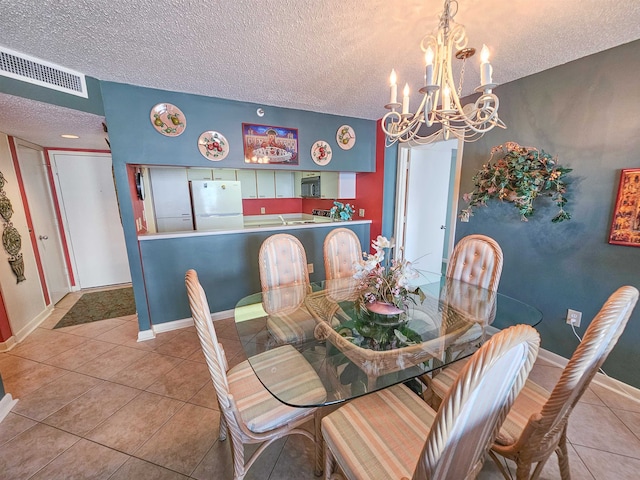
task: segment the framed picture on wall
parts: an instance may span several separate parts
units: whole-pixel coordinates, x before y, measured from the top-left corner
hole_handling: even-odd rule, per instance
[[[640,247],[640,168],[633,169],[623,169],[621,173],[617,197],[614,210],[609,240],[609,244],[613,244]]]
[[[244,157],[245,163],[258,164],[275,164],[298,165],[299,161],[298,152],[298,133],[297,129],[292,128],[263,125],[248,124],[242,123],[243,137]]]

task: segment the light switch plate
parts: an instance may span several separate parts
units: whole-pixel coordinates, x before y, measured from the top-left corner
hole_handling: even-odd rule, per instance
[[[308,267],[308,273],[314,273],[314,265],[311,263],[307,265]]]

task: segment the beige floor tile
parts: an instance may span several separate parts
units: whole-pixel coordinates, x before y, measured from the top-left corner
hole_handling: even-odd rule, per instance
[[[640,414],[640,400],[633,398],[633,393],[626,394],[626,393],[621,394],[606,387],[595,384],[592,384],[590,387],[599,398],[611,408],[636,412]]]
[[[73,370],[94,359],[117,346],[110,343],[96,341],[92,339],[88,339],[83,337],[84,343],[55,356],[48,358],[44,363],[69,370]]]
[[[315,445],[308,439],[299,435],[293,435],[288,437],[280,455],[271,474],[271,478],[277,478],[283,480],[297,480],[303,478],[313,479],[314,478],[315,452]]]
[[[188,477],[178,473],[159,466],[131,456],[129,460],[108,480],[188,480]]]
[[[206,364],[184,360],[184,361],[151,384],[146,390],[161,395],[167,396],[179,400],[186,401],[193,397],[207,382],[211,382],[211,378]]]
[[[117,318],[109,319],[87,323],[58,329],[72,334],[90,338],[94,338],[126,322],[127,321]]]
[[[9,412],[7,416],[0,423],[0,447],[16,436],[36,425],[36,422],[32,420],[12,412]]]
[[[196,333],[188,331],[183,331],[172,338],[170,342],[167,342],[157,347],[155,351],[160,354],[168,355],[183,358],[187,358],[197,350],[201,348],[198,338]]]
[[[122,453],[108,448],[93,442],[81,439],[36,474],[30,480],[59,480],[80,479],[107,480],[121,466],[126,462],[129,457]]]
[[[633,432],[636,437],[640,439],[640,412],[633,412],[625,410],[612,409],[613,413]],[[640,459],[640,449],[634,455],[630,455]]]
[[[631,431],[608,407],[578,403],[572,413],[569,422],[568,439],[575,447],[584,446],[633,457],[637,456],[640,451],[640,441]]]
[[[207,383],[192,397],[188,400],[188,404],[189,403],[216,410],[220,410],[217,401],[217,397],[214,386],[212,381]]]
[[[126,367],[138,361],[147,354],[146,352],[136,349],[119,345],[75,369],[78,372],[104,379],[109,378]]]
[[[107,419],[139,394],[139,390],[109,382],[104,381],[48,417],[42,421],[47,424],[77,435],[83,436],[88,432]]]
[[[49,358],[64,352],[84,342],[83,338],[73,335],[56,332],[48,338],[41,341],[24,344],[19,345],[11,351],[12,354],[36,361],[41,362]]]
[[[5,479],[28,479],[51,461],[78,441],[79,437],[70,434],[43,424],[38,424],[17,436],[5,444],[0,451],[0,463],[2,467],[1,474]]]
[[[576,446],[576,450],[585,464],[596,480],[636,480],[639,478],[640,466],[640,459],[627,457],[586,447]],[[572,478],[580,478],[573,475]]]
[[[24,396],[16,405],[13,409],[14,412],[25,416],[35,420],[41,420],[47,417],[101,383],[100,379],[72,372],[70,372],[65,375],[50,383]]]
[[[197,350],[187,358],[187,360],[194,361],[202,363],[206,363],[206,360],[201,348]]]
[[[18,374],[38,365],[38,362],[37,362],[17,356],[15,356],[10,353],[2,353],[0,356],[0,372],[4,380],[14,375]]]
[[[5,391],[12,394],[13,398],[19,399],[24,396],[68,373],[67,371],[56,367],[39,363],[34,363],[28,368],[10,376],[5,377],[3,372],[3,382]]]
[[[217,439],[219,428],[219,412],[190,404],[185,404],[173,417],[139,449],[135,452],[135,456],[178,472],[188,475],[194,470]]]
[[[126,453],[132,454],[152,436],[184,403],[168,398],[146,392],[142,393],[86,435],[85,438]]]
[[[129,386],[143,390],[154,382],[160,377],[170,370],[174,368],[184,360],[180,358],[157,354],[152,352],[149,352],[135,362],[109,377],[109,381]]]
[[[127,321],[99,335],[94,339],[117,344],[123,344],[136,343],[139,329],[137,325]]]

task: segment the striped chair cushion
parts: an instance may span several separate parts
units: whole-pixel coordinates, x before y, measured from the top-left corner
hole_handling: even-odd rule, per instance
[[[284,425],[309,413],[309,409],[289,407],[275,398],[261,383],[254,372],[253,367],[262,373],[268,372],[281,380],[277,385],[279,396],[293,403],[299,402],[303,404],[318,404],[326,400],[326,392],[319,378],[311,366],[297,350],[288,345],[259,354],[251,358],[252,367],[247,360],[234,367],[227,373],[230,393],[233,395],[242,419],[250,430],[256,433],[262,433]]]
[[[501,428],[495,443],[503,445],[509,445],[515,442],[519,438],[529,419],[532,414],[540,412],[550,393],[546,390],[530,380],[527,380],[522,390],[516,399],[506,419]],[[456,362],[449,366],[433,377],[431,385],[432,390],[438,397],[443,398],[452,386],[453,382],[466,363],[466,360]]]
[[[411,478],[416,466],[436,413],[419,397],[403,385],[397,385],[357,399],[343,406],[321,420],[323,436],[341,468],[348,478],[369,479],[399,479],[403,477]]]
[[[284,312],[270,315],[267,319],[267,330],[278,343],[289,344],[297,344],[309,341],[314,340],[314,330],[317,322],[306,308],[302,307],[290,312]]]

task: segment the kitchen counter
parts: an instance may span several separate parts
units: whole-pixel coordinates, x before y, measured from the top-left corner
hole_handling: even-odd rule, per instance
[[[244,227],[240,229],[199,230],[175,232],[142,234],[137,237],[141,241],[160,239],[179,238],[216,235],[226,235],[230,234],[293,230],[296,229],[305,229],[323,227],[330,227],[335,228],[339,226],[345,226],[359,224],[370,224],[371,220],[360,219],[362,220],[339,221],[326,217],[300,213],[292,214],[244,216]]]

